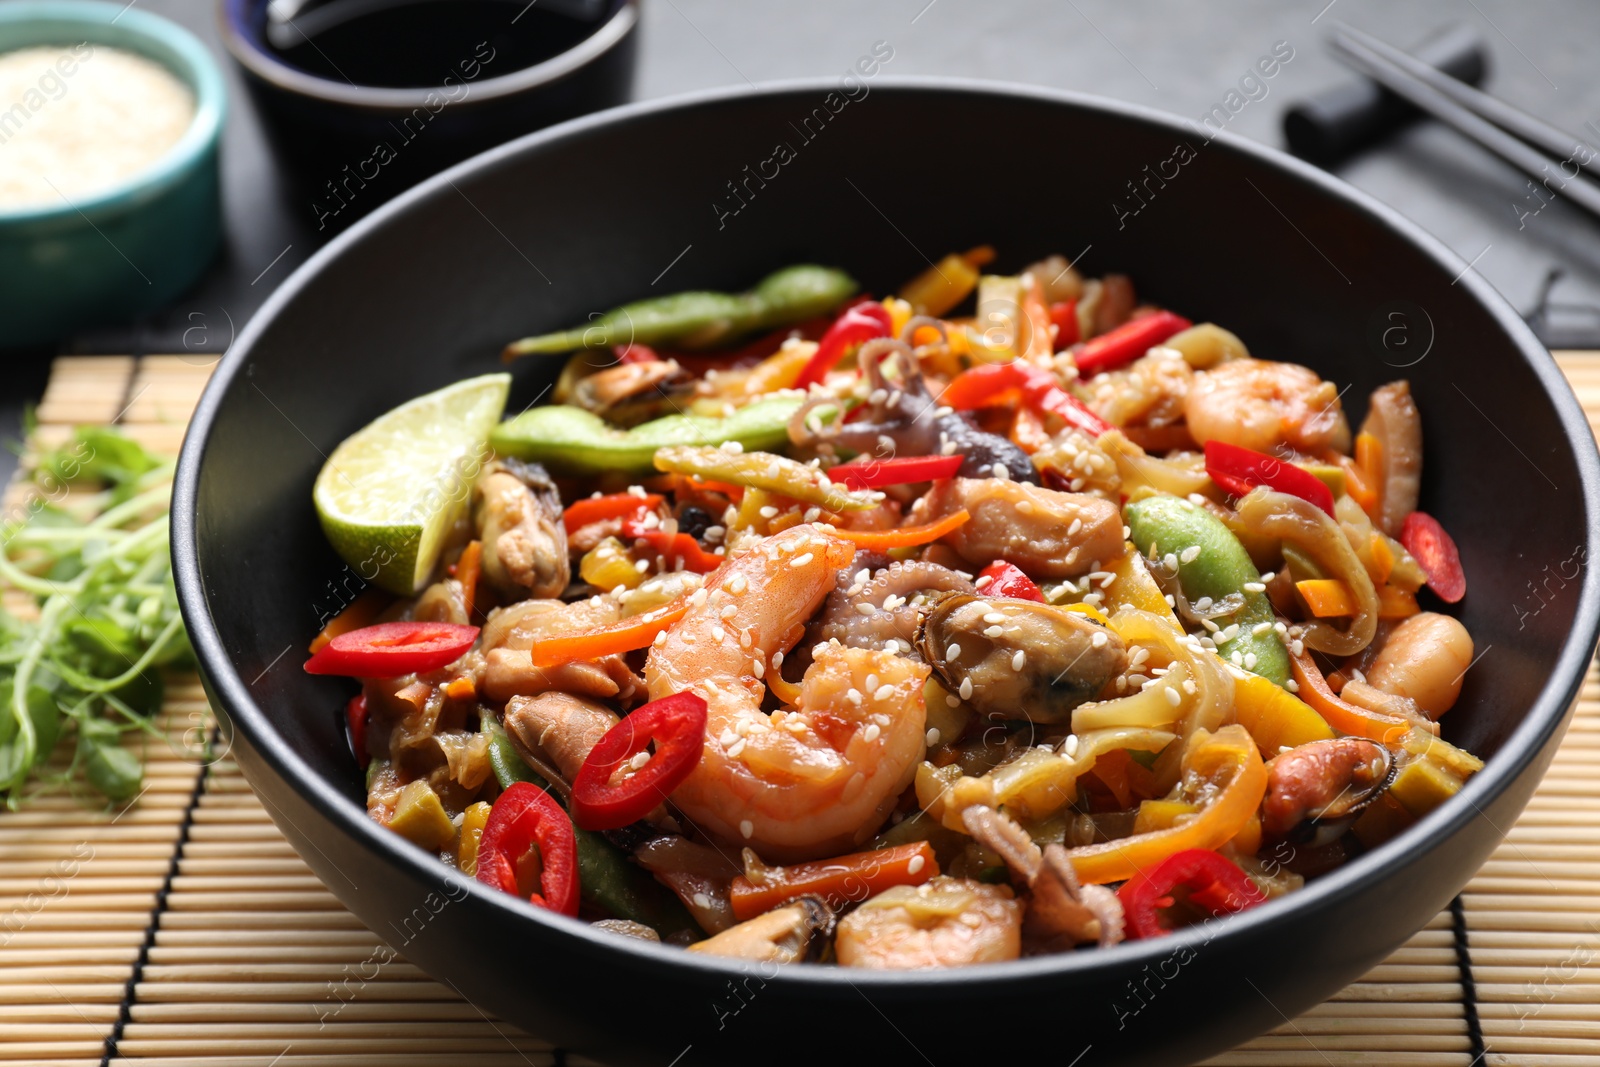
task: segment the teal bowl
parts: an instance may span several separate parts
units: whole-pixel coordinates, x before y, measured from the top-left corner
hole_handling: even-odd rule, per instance
[[[190,88],[196,100],[196,115],[180,141],[154,164],[107,188],[60,204],[0,211],[0,348],[45,344],[89,327],[131,321],[172,301],[195,281],[217,251],[222,237],[217,152],[226,99],[222,75],[206,48],[193,35],[169,21],[120,4],[72,0],[29,2],[0,3],[0,54],[26,47],[88,43],[136,53],[159,63]],[[50,102],[41,94],[39,107],[32,107],[32,93],[17,101],[0,100],[0,137],[12,132]]]

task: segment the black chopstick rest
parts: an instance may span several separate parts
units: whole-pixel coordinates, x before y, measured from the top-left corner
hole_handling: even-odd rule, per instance
[[[1282,123],[1289,148],[1297,155],[1326,167],[1340,162],[1421,115],[1414,106],[1369,79],[1363,78],[1334,87],[1288,107]],[[1443,29],[1410,51],[1416,58],[1468,84],[1480,84],[1488,67],[1483,39],[1472,26],[1459,22]]]

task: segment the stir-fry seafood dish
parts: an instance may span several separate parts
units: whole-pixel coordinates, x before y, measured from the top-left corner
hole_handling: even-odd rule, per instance
[[[961,966],[1151,938],[1267,903],[1391,838],[1455,794],[1482,762],[1439,737],[1474,657],[1472,636],[1448,611],[1467,591],[1455,543],[1419,506],[1422,420],[1406,380],[1376,388],[1353,428],[1336,385],[1304,366],[1255,355],[1229,330],[1142,302],[1126,275],[1087,278],[1055,256],[1008,275],[986,273],[995,252],[982,248],[946,257],[888,298],[869,297],[835,268],[792,266],[739,293],[689,292],[636,304],[506,347],[511,372],[467,380],[399,407],[344,442],[318,476],[315,499],[329,541],[369,586],[325,623],[304,669],[357,680],[344,713],[373,819],[491,887],[622,935],[740,959],[887,969]],[[539,403],[503,419],[511,378],[541,361],[560,377]]]

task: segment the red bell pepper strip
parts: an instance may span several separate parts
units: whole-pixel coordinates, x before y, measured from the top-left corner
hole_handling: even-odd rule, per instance
[[[854,491],[952,478],[964,462],[964,456],[958,455],[897,457],[879,460],[858,458],[827,471],[829,479]]]
[[[619,364],[630,364],[662,361],[659,355],[652,347],[632,342],[626,344],[613,346],[613,351]]]
[[[644,541],[653,551],[671,561],[682,560],[685,569],[704,574],[713,571],[725,561],[724,557],[706,552],[693,536],[683,533],[670,534],[659,526],[647,527],[639,520],[625,520],[622,533],[625,539]]]
[[[639,519],[646,513],[655,511],[663,502],[662,495],[650,494],[639,496],[629,493],[619,493],[604,496],[579,499],[566,506],[563,512],[563,523],[568,535],[592,523],[616,518]]]
[[[1457,603],[1465,596],[1466,581],[1456,544],[1439,522],[1422,511],[1412,511],[1404,521],[1399,539],[1404,547],[1417,561],[1427,575],[1427,583],[1441,599],[1448,603]]]
[[[335,637],[303,665],[307,673],[367,678],[395,677],[411,673],[424,673],[449,665],[470,649],[479,632],[479,627],[438,622],[416,621],[398,621],[367,626]]]
[[[349,701],[346,707],[346,718],[351,746],[360,766],[365,769],[370,761],[370,755],[366,746],[367,727],[369,719],[369,708],[365,694],[358,694]]]
[[[1118,896],[1125,912],[1128,935],[1141,940],[1173,932],[1161,920],[1161,909],[1173,906],[1175,889],[1186,888],[1187,902],[1215,916],[1241,911],[1265,902],[1266,897],[1239,867],[1218,853],[1202,849],[1186,849],[1172,854],[1150,869],[1140,872],[1118,889]]]
[[[581,828],[595,831],[621,829],[645,817],[681,785],[700,762],[707,720],[707,703],[699,695],[686,691],[646,703],[626,716],[593,747],[573,780],[571,803],[573,818]],[[614,773],[645,750],[653,740],[657,749],[644,764],[627,777],[613,783]]]
[[[1014,361],[1009,363],[984,365],[964,371],[952,380],[940,396],[940,402],[958,410],[965,410],[1008,403],[1018,396],[1036,411],[1057,415],[1069,425],[1095,437],[1113,428],[1103,418],[1060,386],[1053,375],[1045,369]]]
[[[1131,320],[1102,335],[1087,340],[1075,354],[1075,361],[1081,376],[1085,378],[1121,367],[1141,357],[1152,347],[1191,327],[1191,321],[1168,311],[1158,311]]]
[[[1024,573],[1007,561],[999,560],[984,568],[977,576],[977,589],[981,595],[1022,599],[1043,603],[1045,598],[1038,586]]]
[[[889,312],[877,302],[863,302],[846,309],[822,337],[817,351],[802,369],[795,383],[796,388],[805,389],[814,383],[821,383],[827,374],[843,357],[849,349],[870,339],[889,336],[893,327]]]
[[[1220,441],[1210,441],[1205,444],[1205,460],[1207,473],[1215,483],[1234,496],[1243,496],[1256,487],[1265,486],[1306,501],[1332,516],[1334,512],[1334,495],[1325,483],[1300,467],[1274,456]]]
[[[1050,320],[1057,329],[1053,344],[1054,351],[1060,351],[1080,341],[1080,329],[1077,314],[1077,301],[1073,299],[1050,304],[1049,311]]]
[[[529,899],[534,905],[571,916],[578,915],[579,881],[575,832],[568,816],[546,791],[528,782],[515,782],[495,800],[479,841],[475,877],[482,883],[512,894],[519,894],[515,865],[536,844],[541,865],[540,886],[542,893],[532,893]]]

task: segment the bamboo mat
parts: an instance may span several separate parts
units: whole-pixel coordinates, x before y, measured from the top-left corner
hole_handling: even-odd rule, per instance
[[[378,964],[380,940],[341,906],[289,847],[226,754],[206,748],[212,719],[200,686],[191,675],[172,678],[159,722],[169,742],[133,735],[146,757],[146,790],[121,811],[90,810],[69,797],[45,797],[0,817],[0,1062],[165,1067],[540,1067],[587,1062],[487,1016],[401,959]],[[1371,1064],[1424,1067],[1600,1067],[1600,677],[1591,667],[1569,735],[1527,811],[1459,899],[1392,956],[1332,999],[1244,1046],[1205,1062],[1211,1067]],[[58,443],[74,424],[116,422],[147,447],[174,452],[211,366],[193,357],[75,357],[58,359],[38,411],[40,443]],[[1559,359],[1595,425],[1600,426],[1600,352],[1564,353]]]

